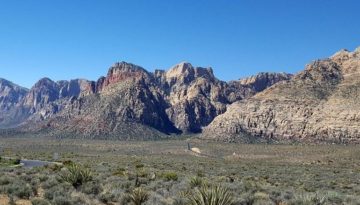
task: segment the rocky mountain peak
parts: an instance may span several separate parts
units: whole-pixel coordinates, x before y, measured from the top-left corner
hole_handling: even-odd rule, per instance
[[[22,93],[26,93],[28,90],[28,89],[15,84],[10,81],[6,80],[7,79],[0,78],[0,92],[4,92],[6,91],[13,90],[18,91]]]
[[[52,81],[50,78],[44,77],[45,78],[41,78],[39,81],[38,80],[35,84],[31,89],[35,89],[41,87],[53,87],[57,86],[56,82]]]
[[[98,81],[96,87],[97,87],[97,91],[101,91],[105,89],[106,87],[111,86],[120,82],[123,82],[127,80],[139,80],[148,79],[150,78],[150,74],[143,68],[139,66],[129,63],[123,61],[121,62],[116,63],[112,66],[111,66],[106,77],[101,77]]]
[[[360,56],[360,47],[358,47],[352,52],[345,49],[343,49],[337,52],[332,56],[331,55],[330,59],[340,64],[346,63],[348,61],[358,61]]]
[[[346,55],[350,54],[350,51],[346,49],[342,49],[338,51],[337,51],[332,57],[340,55]]]
[[[338,52],[329,59],[336,63],[341,67],[341,71],[343,75],[350,75],[354,76],[360,73],[360,48],[357,48],[356,50],[352,52],[346,51],[342,51]]]
[[[261,72],[257,74],[246,78],[240,79],[239,82],[242,85],[254,88],[256,92],[258,92],[262,91],[266,88],[280,81],[287,80],[292,79],[290,78],[294,75],[286,73],[285,73],[263,72]]]
[[[352,57],[354,53],[351,52],[346,49],[343,49],[337,52],[329,58],[332,60],[338,63],[343,63],[343,62],[348,60]]]
[[[295,78],[307,81],[322,82],[326,83],[329,82],[337,82],[342,77],[342,73],[341,68],[337,63],[329,59],[325,59],[323,60],[318,60],[314,61],[306,66],[305,70],[299,73]]]
[[[0,78],[0,110],[5,109],[7,110],[8,109],[12,106],[16,104],[21,101],[28,91],[28,89],[24,88],[13,83],[7,80]]]
[[[117,73],[131,73],[142,72],[147,73],[147,71],[143,68],[139,66],[135,65],[131,63],[128,63],[124,61],[120,61],[122,62],[117,62],[111,66],[108,72],[108,76],[111,75],[113,75]]]
[[[191,64],[187,62],[183,62],[174,66],[166,72],[166,77],[170,79],[171,78],[179,78],[186,77],[190,76],[192,78],[199,77],[203,77],[208,79],[213,78],[215,78],[213,72],[212,68],[193,67],[192,64]]]
[[[193,67],[190,63],[186,62],[182,62],[178,64],[169,69],[166,73],[166,78],[170,79],[171,78],[180,78],[186,76],[192,75],[193,76],[195,72]]]
[[[341,50],[329,58],[314,61],[307,65],[304,70],[295,75],[291,80],[276,84],[254,96],[243,101],[238,101],[229,106],[225,113],[216,117],[205,130],[204,136],[209,137],[217,136],[221,140],[229,139],[229,136],[243,136],[248,134],[270,139],[278,139],[310,141],[351,142],[355,141],[359,142],[360,136],[359,100],[360,92],[360,59],[356,56],[356,52],[350,52],[346,50]]]
[[[17,116],[16,108],[17,108],[28,92],[28,89],[24,88],[9,81],[4,79],[0,78],[0,127],[10,127],[21,122],[21,117]]]
[[[5,79],[1,78],[0,79],[0,86],[3,87],[8,86],[13,84],[13,83]]]
[[[60,97],[64,98],[65,97],[72,97],[83,96],[91,94],[95,92],[95,82],[86,80],[84,79],[73,79],[75,80],[65,81],[61,81],[57,82],[57,83],[59,87],[59,93]]]
[[[42,78],[32,87],[26,96],[24,100],[26,106],[35,108],[38,107],[42,107],[46,104],[50,102],[52,102],[58,99],[59,99],[59,88],[57,83],[48,78]]]
[[[176,86],[187,84],[187,85],[196,80],[202,78],[211,81],[215,81],[216,79],[211,68],[193,67],[192,64],[186,62],[182,62],[172,67],[172,68],[165,72],[164,77],[170,88],[174,85],[178,85]]]

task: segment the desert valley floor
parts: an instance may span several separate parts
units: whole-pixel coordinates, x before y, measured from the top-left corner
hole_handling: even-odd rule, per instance
[[[17,204],[135,204],[131,196],[145,195],[144,201],[137,204],[189,204],[194,196],[201,187],[220,187],[226,189],[232,197],[233,204],[360,204],[360,151],[357,145],[303,145],[237,144],[221,143],[195,139],[187,139],[155,141],[138,141],[134,142],[91,140],[62,140],[31,138],[1,138],[0,143],[3,164],[0,162],[0,204],[6,204],[12,201]],[[69,164],[75,164],[91,172],[91,179],[79,185],[73,186],[64,179],[63,174]],[[14,167],[7,163],[5,157],[53,161],[54,152],[59,163],[35,168]],[[188,151],[188,142],[194,148],[196,152]]]

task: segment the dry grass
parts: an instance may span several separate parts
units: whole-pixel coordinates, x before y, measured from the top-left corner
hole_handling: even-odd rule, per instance
[[[95,201],[99,204],[123,204],[130,203],[126,198],[131,191],[138,187],[145,189],[149,192],[149,200],[144,204],[187,204],[186,200],[181,199],[180,193],[189,193],[192,187],[201,186],[199,180],[207,183],[220,184],[228,189],[234,196],[234,200],[239,204],[302,204],[298,201],[306,201],[312,196],[316,196],[322,199],[325,195],[328,204],[355,204],[360,203],[360,157],[360,150],[358,146],[331,145],[284,145],[246,144],[225,144],[195,140],[176,140],[140,142],[73,140],[58,140],[31,138],[0,139],[0,146],[6,148],[6,156],[51,160],[55,152],[59,153],[60,161],[71,161],[82,164],[90,169],[93,174],[93,180],[75,189],[58,178],[62,168],[56,167],[41,168],[30,170],[22,168],[0,168],[0,194],[10,195],[11,184],[29,184],[32,190],[43,190],[42,197],[53,204],[60,203],[79,204],[89,201]],[[189,142],[201,150],[202,155],[194,155],[186,149]],[[26,193],[31,199],[40,195],[36,193]],[[166,173],[176,176],[168,180]],[[33,176],[33,181],[24,176]],[[196,182],[192,179],[198,176]],[[23,192],[16,195],[22,196]],[[15,199],[20,197],[14,195]]]

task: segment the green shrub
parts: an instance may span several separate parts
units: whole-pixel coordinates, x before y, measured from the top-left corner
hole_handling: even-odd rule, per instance
[[[32,200],[31,201],[32,205],[50,205],[50,204],[47,200],[41,199],[34,199]]]
[[[113,173],[114,176],[126,176],[127,174],[127,170],[123,168],[117,168]]]
[[[335,204],[343,204],[344,199],[345,197],[339,193],[335,192],[329,192],[327,193],[326,194],[326,198],[328,202],[328,203]]]
[[[205,177],[205,174],[203,170],[197,170],[197,176],[200,177]]]
[[[64,181],[69,183],[72,185],[76,188],[77,188],[83,184],[92,180],[92,174],[90,170],[86,168],[76,164],[73,164],[68,166],[68,172],[61,174],[60,176]]]
[[[173,172],[166,172],[163,174],[163,178],[167,181],[176,181],[178,180],[178,176],[177,173]]]
[[[44,174],[40,174],[39,177],[38,176],[40,182],[44,182],[48,180],[49,178],[49,176]]]
[[[0,179],[0,185],[7,185],[11,183],[12,181],[12,179],[10,177],[6,176],[1,176]]]
[[[106,193],[101,193],[99,197],[99,200],[104,203],[107,204],[112,201],[113,201],[115,197],[112,193],[108,192],[104,192]]]
[[[76,164],[72,161],[70,160],[66,160],[61,163],[65,166],[75,165],[73,164]]]
[[[48,189],[45,189],[44,198],[50,201],[53,201],[54,199],[59,197],[70,198],[72,192],[74,191],[72,185],[65,183],[61,183],[63,184],[59,184]]]
[[[17,158],[18,159],[14,159],[10,160],[10,163],[13,165],[19,165],[21,161],[21,160]]]
[[[70,199],[63,196],[58,196],[54,197],[54,198],[52,202],[53,205],[72,205],[72,203]]]
[[[60,171],[63,166],[64,165],[54,164],[49,164],[44,167],[54,172],[56,172]],[[66,165],[69,166],[69,165],[70,164]]]
[[[86,194],[91,195],[89,194],[97,195],[102,192],[102,188],[99,182],[95,181],[90,182],[86,183],[81,187],[81,191]]]
[[[136,169],[140,169],[145,167],[145,165],[143,164],[137,164],[135,165]]]
[[[10,195],[17,196],[18,198],[27,199],[30,197],[33,192],[30,186],[22,182],[18,181],[14,183],[13,183],[7,187],[7,193]]]
[[[194,194],[189,197],[189,204],[192,205],[230,205],[234,204],[233,196],[232,195],[228,189],[220,186],[205,187],[205,186],[198,189],[196,190]]]

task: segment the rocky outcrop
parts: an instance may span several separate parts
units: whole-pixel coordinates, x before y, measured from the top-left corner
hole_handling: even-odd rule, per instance
[[[10,127],[14,124],[20,123],[18,122],[22,120],[18,114],[17,110],[20,105],[20,103],[26,95],[28,91],[27,89],[17,85],[11,82],[4,79],[0,79],[0,128],[3,128]]]
[[[0,109],[1,111],[5,111],[9,109],[20,102],[28,92],[28,89],[24,88],[13,83],[4,79],[1,79],[0,77]]]
[[[228,101],[232,103],[241,100],[246,99],[253,96],[257,93],[261,92],[267,88],[279,82],[283,81],[287,81],[291,79],[293,75],[292,74],[282,73],[265,72],[261,72],[256,75],[241,79],[237,81],[231,81],[229,82],[226,90],[226,94]]]
[[[166,111],[167,115],[171,122],[173,122],[176,128],[184,132],[201,132],[202,127],[210,123],[216,115],[224,112],[228,103],[224,92],[226,88],[226,83],[216,79],[211,68],[194,67],[189,63],[181,63],[166,71],[155,71],[155,77],[163,91],[165,100],[168,104]]]
[[[322,60],[317,60],[306,66],[305,70],[297,74],[289,81],[283,81],[248,99],[243,101],[239,101],[231,105],[225,113],[216,117],[212,123],[204,130],[204,137],[226,140],[232,138],[243,135],[244,133],[269,139],[286,139],[304,141],[317,141],[348,142],[359,141],[360,135],[360,120],[359,116],[360,110],[360,55],[359,50],[352,52],[344,50],[337,53],[330,58]]]
[[[139,66],[130,63],[122,62],[117,62],[119,63],[115,63],[112,67],[111,66],[106,77],[101,77],[97,82],[96,87],[96,91],[99,92],[111,92],[111,88],[115,85],[115,87],[118,83],[122,83],[125,81],[138,81],[141,79],[145,81],[146,83],[150,83],[151,81],[151,75],[143,68]]]
[[[74,97],[82,96],[86,96],[92,94],[94,94],[96,89],[96,84],[95,82],[82,79],[74,79],[76,80],[65,81],[61,81],[57,82],[57,83],[59,87],[59,98]]]
[[[169,118],[179,130],[185,132],[196,133],[201,132],[203,127],[208,125],[217,116],[225,112],[228,105],[239,100],[245,99],[280,81],[290,79],[292,75],[271,73],[264,73],[251,77],[252,81],[248,79],[248,84],[241,81],[234,81],[227,83],[219,80],[214,76],[212,68],[193,67],[190,63],[183,62],[174,66],[167,71],[156,70],[154,74],[156,80],[164,92],[165,99],[169,105],[166,111]]]
[[[95,94],[72,99],[65,104],[63,109],[55,117],[46,122],[46,127],[55,130],[56,135],[62,135],[58,133],[65,133],[90,137],[97,136],[111,138],[119,138],[123,139],[142,138],[149,139],[159,137],[164,134],[177,133],[179,132],[168,118],[165,111],[167,104],[164,100],[159,88],[156,83],[152,75],[142,68],[132,64],[122,62],[116,64],[110,68],[107,76],[101,78],[97,81]]]
[[[55,101],[59,99],[60,95],[59,94],[59,87],[57,83],[48,78],[42,78],[32,87],[24,99],[23,105],[29,108],[30,108],[30,114],[32,114],[44,107],[48,104]]]
[[[284,73],[261,72],[256,75],[246,78],[241,79],[237,82],[241,85],[248,87],[253,90],[254,93],[260,92],[278,82],[287,80],[291,79],[293,75],[292,74]]]
[[[20,103],[23,115],[29,120],[41,121],[49,118],[61,111],[70,99],[89,95],[95,93],[95,83],[93,82],[81,79],[77,79],[68,81],[63,81],[55,82],[48,78],[42,78],[33,86],[24,98]]]

